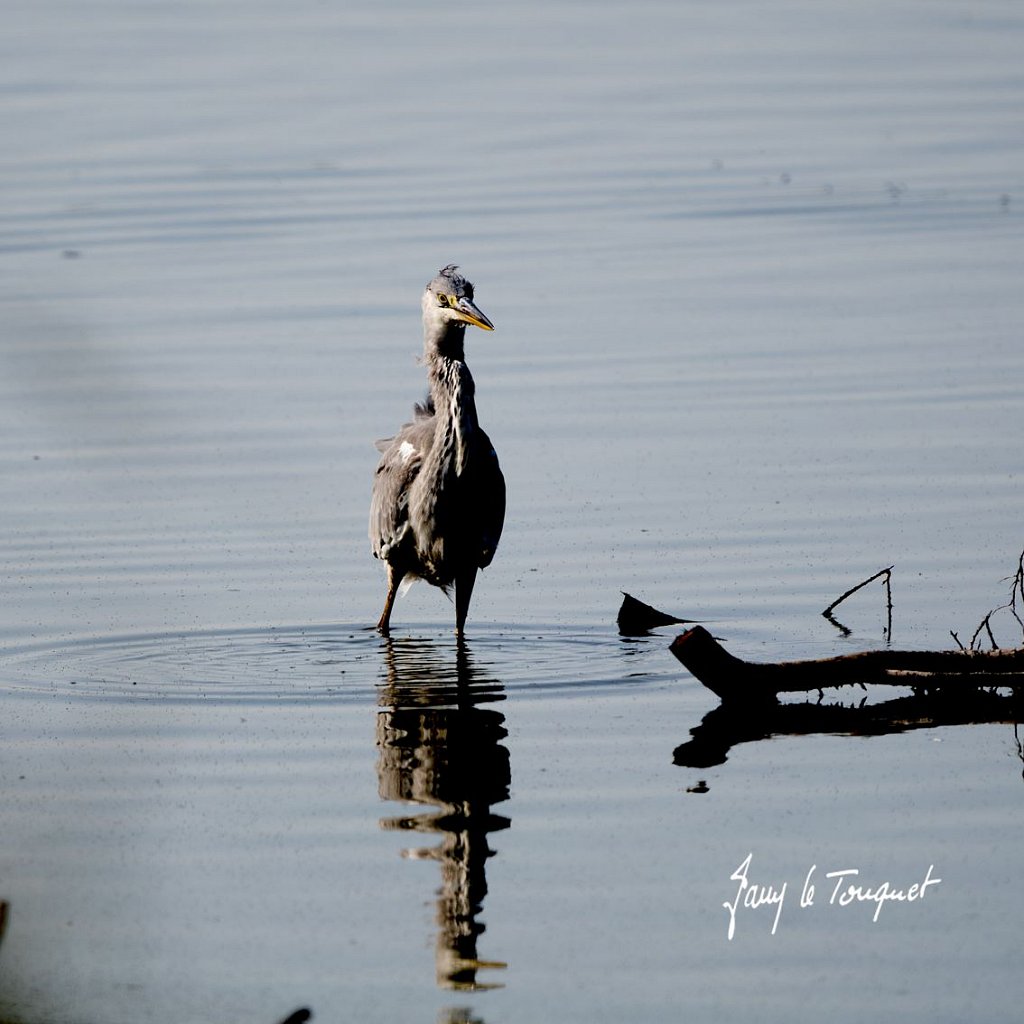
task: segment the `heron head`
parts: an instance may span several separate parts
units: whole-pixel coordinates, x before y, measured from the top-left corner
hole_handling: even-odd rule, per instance
[[[471,325],[490,331],[494,330],[494,326],[488,318],[473,302],[474,286],[460,274],[455,264],[444,267],[426,287],[422,300],[424,321],[442,328]]]

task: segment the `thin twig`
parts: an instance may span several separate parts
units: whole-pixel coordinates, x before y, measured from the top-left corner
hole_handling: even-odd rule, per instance
[[[846,636],[851,632],[835,620],[832,613],[837,606],[859,590],[877,579],[884,577],[887,599],[887,620],[886,633],[891,642],[892,630],[892,612],[891,573],[894,566],[889,566],[849,589],[834,601],[821,614],[843,631]]]
[[[1024,605],[1024,551],[1019,558],[1016,571],[1013,576],[1005,579],[1012,579],[1009,601],[989,611],[980,622],[971,640],[970,650],[978,650],[977,642],[983,630],[986,632],[993,649],[999,649],[991,627],[991,619],[997,612],[1008,610],[1024,631],[1024,622],[1017,608],[1018,594]]]
[[[1016,572],[1013,578],[1013,584],[1011,588],[1011,597],[1009,607],[1011,613],[1021,627],[1023,633],[1024,631],[1024,622],[1017,608],[1017,600],[1019,594],[1022,604],[1024,604],[1024,550],[1020,555]]]
[[[991,616],[1000,609],[998,608],[989,612],[980,622],[972,637],[970,644],[971,651],[980,649],[978,641],[983,630],[987,633],[993,651],[999,648],[995,640],[990,623]]]
[[[823,611],[822,615],[828,615],[842,602],[860,589],[877,579],[884,576],[889,576],[894,566],[889,566],[861,582],[845,592]]]
[[[891,565],[885,574],[885,583],[887,599],[887,622],[886,635],[890,644],[892,637],[892,605],[891,582]]]

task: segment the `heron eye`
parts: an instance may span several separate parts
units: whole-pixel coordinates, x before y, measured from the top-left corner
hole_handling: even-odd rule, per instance
[[[438,294],[438,304],[442,307],[447,307],[449,304],[449,299],[447,295],[443,294]]]

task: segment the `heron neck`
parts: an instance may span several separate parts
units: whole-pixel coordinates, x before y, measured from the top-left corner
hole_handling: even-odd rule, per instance
[[[426,358],[429,385],[435,408],[442,416],[450,415],[454,419],[467,419],[475,425],[475,385],[468,366],[463,359],[436,354]]]
[[[441,357],[464,361],[465,355],[464,350],[465,324],[431,322],[424,320],[424,351],[425,357],[429,362],[432,358]]]
[[[468,367],[462,359],[435,354],[427,358],[428,379],[437,423],[438,451],[450,450],[454,456],[454,467],[456,474],[461,475],[467,463],[469,447],[478,428],[475,400],[475,385]]]

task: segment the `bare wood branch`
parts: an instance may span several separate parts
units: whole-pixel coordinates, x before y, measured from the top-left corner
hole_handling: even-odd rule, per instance
[[[821,614],[840,630],[845,636],[849,636],[851,631],[836,620],[832,613],[836,607],[856,592],[879,578],[884,578],[886,590],[887,623],[886,628],[886,634],[890,641],[892,636],[892,605],[891,574],[894,566],[889,566],[859,583],[845,592],[828,606]]]
[[[895,566],[890,566],[881,570],[848,590],[828,606],[822,613],[823,616],[829,616],[839,604],[858,591],[875,580],[884,576],[888,577]]]
[[[982,686],[1024,688],[1024,649],[991,651],[871,651],[829,658],[790,662],[768,663],[747,662],[732,655],[703,627],[696,626],[675,638],[669,649],[695,677],[724,700],[774,700],[778,693],[814,690],[857,683],[865,683],[970,689]]]
[[[995,639],[991,626],[991,619],[999,611],[1009,611],[1024,633],[1024,622],[1017,608],[1018,593],[1024,603],[1024,550],[1018,559],[1018,565],[1013,577],[1006,577],[1012,581],[1009,601],[989,611],[980,622],[972,637],[970,646],[973,651],[978,648],[978,639],[984,629],[987,634],[993,649],[998,649],[998,645]]]

